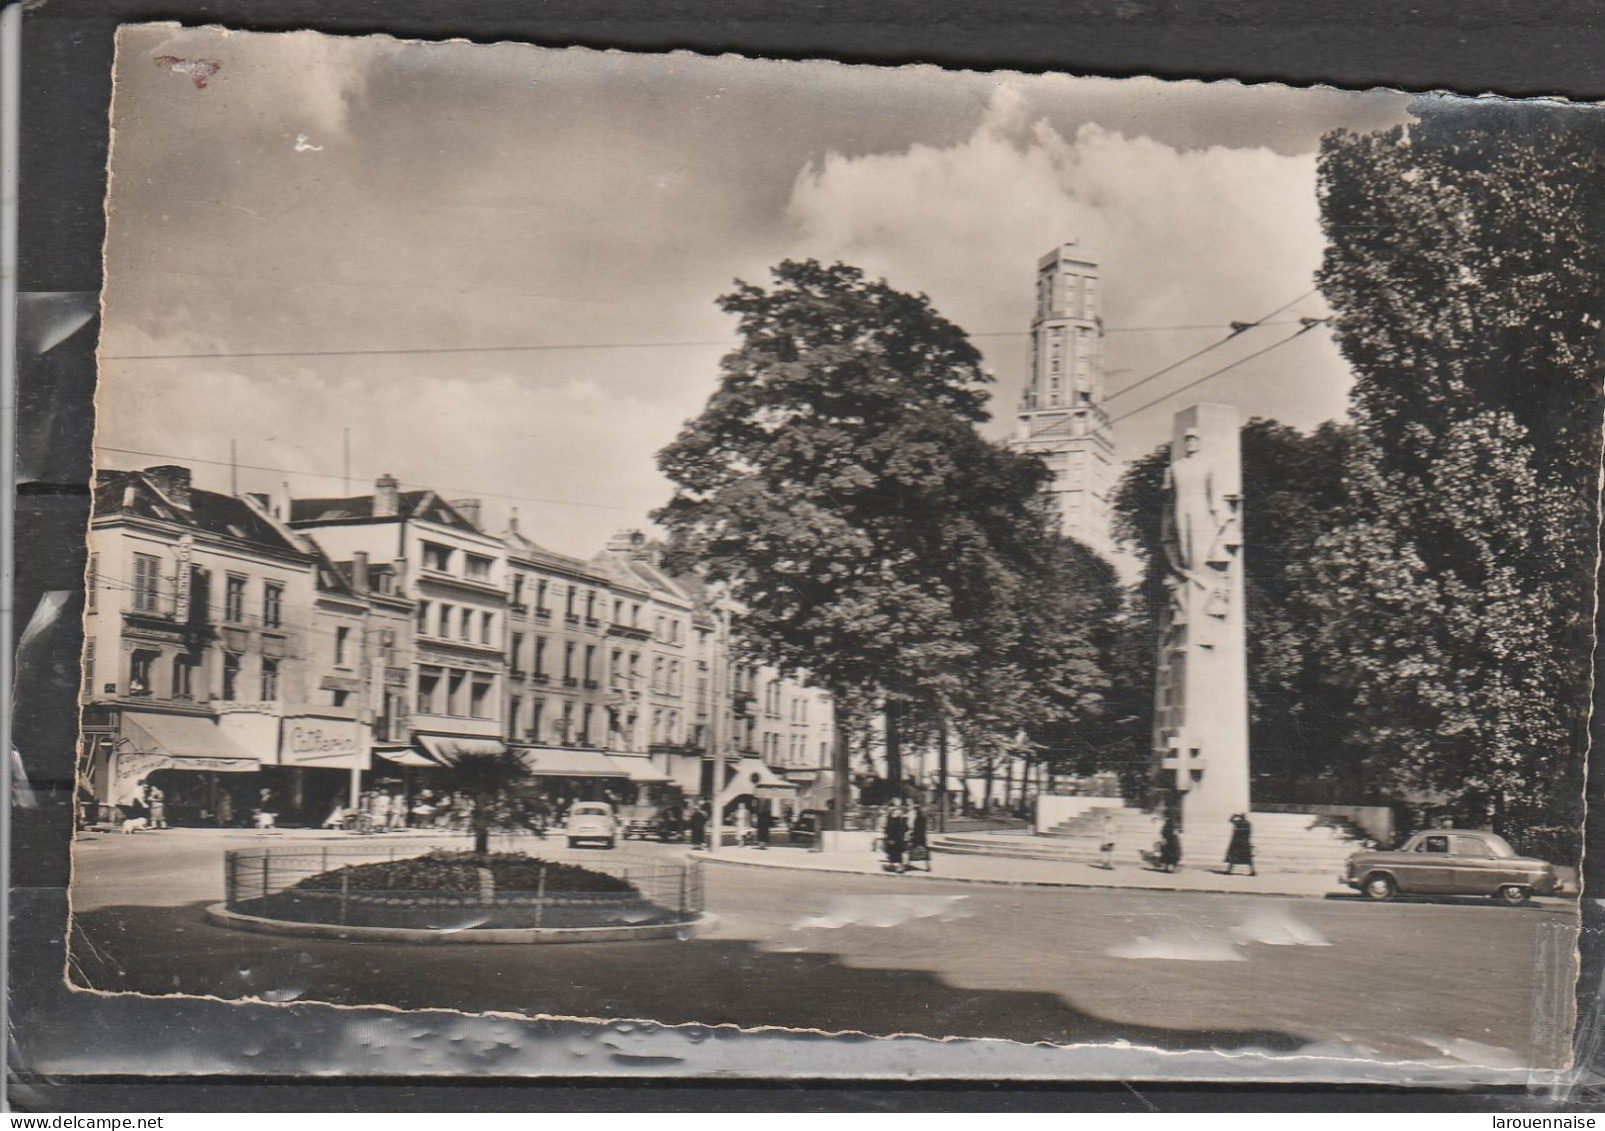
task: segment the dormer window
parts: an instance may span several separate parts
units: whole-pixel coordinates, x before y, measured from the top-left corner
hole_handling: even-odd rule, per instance
[[[441,572],[451,572],[451,566],[453,551],[450,547],[430,542],[424,542],[422,546],[423,564],[425,569]]]

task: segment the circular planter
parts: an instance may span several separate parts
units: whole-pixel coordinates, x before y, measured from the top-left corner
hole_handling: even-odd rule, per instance
[[[354,941],[434,945],[441,944],[538,944],[635,941],[675,938],[684,940],[714,927],[717,918],[704,912],[689,920],[649,924],[570,927],[449,928],[352,926],[269,918],[232,910],[220,903],[206,908],[207,919],[225,928],[275,935]]]

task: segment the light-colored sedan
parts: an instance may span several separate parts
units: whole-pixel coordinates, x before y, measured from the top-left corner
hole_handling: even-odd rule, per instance
[[[1397,850],[1360,852],[1350,857],[1340,882],[1380,902],[1398,895],[1468,895],[1487,896],[1514,905],[1524,903],[1533,895],[1553,894],[1558,882],[1554,866],[1540,859],[1520,856],[1504,839],[1490,832],[1456,829],[1438,829],[1416,834]]]
[[[618,827],[611,804],[600,802],[577,802],[570,808],[567,819],[565,834],[569,847],[575,847],[582,842],[600,842],[606,848],[614,848],[618,834]]]

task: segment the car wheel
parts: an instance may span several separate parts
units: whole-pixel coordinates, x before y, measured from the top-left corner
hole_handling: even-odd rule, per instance
[[[1364,892],[1369,899],[1379,902],[1384,902],[1392,899],[1397,893],[1397,886],[1393,878],[1385,874],[1378,873],[1368,876],[1365,880],[1363,886]]]
[[[1518,906],[1528,902],[1530,895],[1530,890],[1520,885],[1511,884],[1502,886],[1498,891],[1497,898],[1508,905]]]

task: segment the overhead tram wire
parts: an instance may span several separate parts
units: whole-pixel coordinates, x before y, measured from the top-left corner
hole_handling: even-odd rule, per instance
[[[1229,323],[1230,331],[1227,336],[1115,392],[1107,395],[1109,400],[1126,394],[1228,343],[1247,331],[1267,324],[1270,319],[1316,293],[1314,287],[1258,319],[1247,323],[1235,322]]]
[[[1300,328],[1289,335],[1261,349],[1240,358],[1160,396],[1138,407],[1111,418],[1110,425],[1117,423],[1158,404],[1170,398],[1266,354],[1300,337],[1317,326],[1326,325],[1329,319],[1302,319]]]
[[[617,349],[734,348],[742,344],[735,340],[686,340],[688,341],[563,343],[488,346],[410,347],[354,349],[237,351],[148,354],[102,354],[102,361],[213,360],[260,358],[296,358],[431,355],[583,351]],[[1238,325],[1233,322],[1157,326],[1107,327],[1105,333],[1172,332],[1216,329]],[[1010,331],[972,332],[970,338],[1027,337],[1031,331]],[[1266,320],[1294,304],[1290,303],[1250,326],[1266,325]]]

